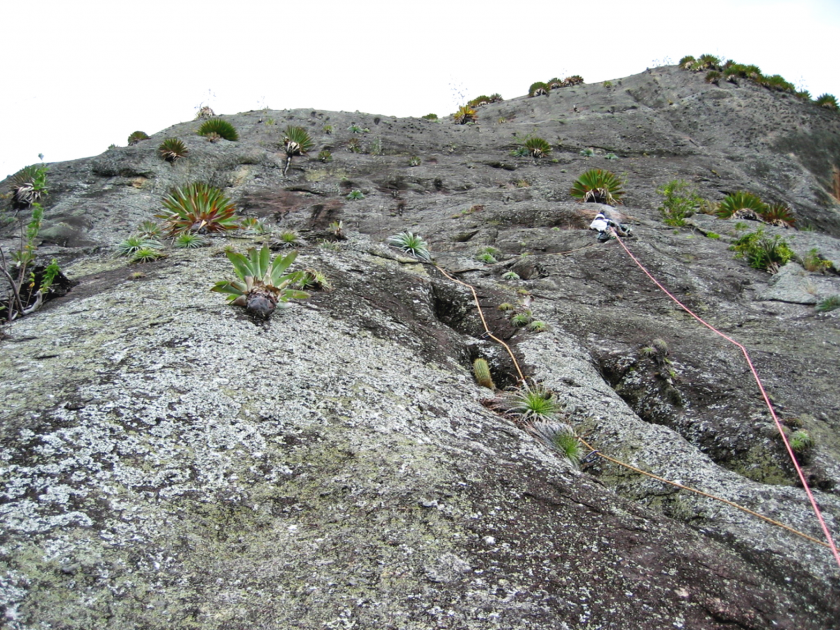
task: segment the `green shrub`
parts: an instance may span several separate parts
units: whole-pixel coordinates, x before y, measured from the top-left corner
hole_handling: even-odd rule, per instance
[[[275,257],[272,262],[269,247],[263,246],[259,251],[255,248],[248,251],[248,256],[230,251],[226,254],[233,266],[239,281],[222,281],[215,284],[212,291],[228,294],[227,299],[233,305],[245,307],[247,312],[256,318],[267,319],[272,314],[278,303],[286,302],[291,299],[308,299],[309,294],[293,288],[300,278],[302,272],[284,273],[297,257],[297,252],[293,252],[283,257]]]
[[[789,247],[786,241],[778,235],[770,236],[765,234],[763,228],[759,228],[756,232],[744,235],[734,242],[731,248],[736,251],[736,258],[745,258],[751,267],[758,269],[770,271],[779,266],[786,264],[795,255]]]
[[[792,450],[796,453],[802,455],[814,447],[815,443],[814,439],[808,431],[804,429],[799,429],[790,436],[789,442]]]
[[[620,198],[624,193],[621,180],[613,173],[599,169],[592,169],[583,173],[574,183],[570,191],[572,196],[585,202],[595,202],[616,205],[620,202]]]
[[[359,190],[354,190],[346,195],[346,200],[360,200],[365,198],[365,195]]]
[[[527,152],[525,153],[534,158],[539,158],[547,156],[552,151],[550,144],[542,138],[535,136],[527,136],[522,142],[522,148]]]
[[[163,159],[171,163],[187,155],[188,151],[184,143],[180,139],[174,138],[166,138],[158,148],[158,155]]]
[[[128,145],[134,145],[138,143],[143,140],[149,139],[149,136],[145,132],[141,131],[135,131],[129,135],[128,140]]]
[[[421,117],[424,119],[430,120],[434,121],[438,121],[438,116],[434,113],[430,113]]]
[[[540,320],[535,320],[530,322],[527,326],[530,331],[537,333],[544,332],[547,328],[547,324]]]
[[[515,314],[511,317],[510,321],[512,325],[516,328],[521,328],[526,326],[530,324],[533,320],[531,311],[527,310]]]
[[[720,239],[720,234],[713,232],[708,232],[704,235],[708,238],[713,239],[715,240]]]
[[[508,271],[501,275],[504,280],[512,281],[519,280],[520,278],[519,274],[513,271]]]
[[[719,81],[722,76],[720,72],[715,70],[710,70],[705,76],[705,81],[708,83],[718,84]]]
[[[322,162],[326,163],[332,161],[332,156],[330,150],[323,150],[318,153],[317,159]]]
[[[426,262],[431,262],[431,255],[429,251],[428,246],[421,236],[416,235],[409,231],[407,231],[393,236],[388,239],[388,244],[397,248],[406,253]]]
[[[837,99],[832,95],[827,93],[819,96],[814,102],[818,105],[836,111],[838,110],[838,104]]]
[[[692,186],[683,180],[675,179],[657,189],[657,193],[663,197],[662,204],[658,209],[662,215],[665,224],[673,226],[685,226],[685,219],[690,217],[698,211],[703,200]]]
[[[807,253],[802,262],[805,269],[810,272],[825,272],[833,267],[833,261],[824,259],[819,253],[818,248],[812,248]]]
[[[155,216],[164,220],[166,228],[172,236],[187,232],[206,233],[222,233],[233,230],[239,229],[235,207],[220,189],[201,183],[194,183],[176,189],[163,200],[164,210]]]
[[[204,122],[199,128],[198,135],[207,137],[211,137],[211,134],[215,134],[219,137],[231,141],[238,141],[238,133],[231,123],[218,118],[212,118]]]

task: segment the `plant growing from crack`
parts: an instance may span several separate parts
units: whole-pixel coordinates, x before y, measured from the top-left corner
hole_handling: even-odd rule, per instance
[[[149,136],[145,132],[141,131],[135,131],[129,135],[128,140],[128,146],[134,145],[144,140],[149,139]]]
[[[558,452],[576,467],[579,466],[582,453],[582,446],[572,427],[565,423],[554,421],[537,420],[526,426],[527,431]]]
[[[141,235],[132,235],[117,244],[116,248],[118,256],[132,256],[138,251],[142,249],[160,249],[162,245],[158,240]]]
[[[475,110],[468,105],[464,105],[459,108],[457,112],[453,114],[453,118],[456,124],[463,125],[477,121],[478,117]]]
[[[667,225],[682,227],[686,224],[685,220],[699,211],[703,199],[689,183],[679,179],[675,179],[657,189],[657,193],[663,197],[662,204],[658,209]]]
[[[475,378],[478,384],[489,389],[494,390],[496,385],[493,382],[491,373],[487,359],[479,358],[474,361],[473,365]]]
[[[180,139],[174,138],[166,138],[158,148],[158,155],[167,162],[173,163],[178,159],[185,157],[189,153],[184,143]]]
[[[763,229],[759,228],[756,232],[746,234],[735,241],[731,247],[736,253],[736,258],[745,258],[751,267],[772,272],[788,262],[794,255],[786,240],[776,234],[772,236],[765,234]]]
[[[546,421],[554,420],[561,411],[561,407],[552,392],[540,384],[534,383],[525,383],[520,387],[507,394],[506,406],[509,411],[516,415],[521,422]]]
[[[302,272],[285,273],[297,257],[297,252],[292,252],[284,257],[277,256],[272,260],[269,248],[265,245],[259,250],[253,248],[249,250],[247,256],[228,250],[227,255],[239,280],[217,282],[211,290],[227,294],[227,299],[232,305],[243,306],[249,314],[256,318],[267,320],[279,304],[292,299],[306,299],[310,295],[293,287],[301,280]]]
[[[768,206],[758,196],[748,192],[743,191],[739,191],[728,195],[718,204],[716,215],[720,218],[728,219],[732,217],[756,220],[760,217],[768,210]]]
[[[427,244],[421,236],[413,234],[410,230],[393,236],[388,239],[388,244],[399,249],[405,253],[426,262],[431,262],[431,255]]]

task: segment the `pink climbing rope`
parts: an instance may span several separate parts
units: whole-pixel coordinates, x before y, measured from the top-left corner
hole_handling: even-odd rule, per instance
[[[794,452],[783,430],[782,425],[772,405],[768,395],[745,347],[740,343],[713,327],[689,309],[664,287],[642,264],[627,247],[621,238],[612,230],[613,234],[623,249],[652,282],[682,309],[699,322],[716,334],[738,347],[744,356],[766,404],[772,416],[801,482],[808,497],[838,566],[840,566],[840,554],[832,538],[831,534],[805,478],[804,474],[796,459]]]

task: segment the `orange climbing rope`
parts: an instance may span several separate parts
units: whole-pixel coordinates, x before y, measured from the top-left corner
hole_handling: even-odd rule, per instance
[[[830,549],[836,554],[832,539],[828,535],[829,545],[811,536],[773,519],[723,498],[661,477],[601,453],[582,438],[577,438],[594,454],[605,460],[661,482],[717,501],[756,517],[812,542]],[[510,356],[519,375],[520,381],[525,382],[524,375],[512,350],[504,341],[493,335],[488,326],[476,292],[473,286],[451,276],[440,266],[436,265],[437,269],[446,277],[452,281],[468,288],[472,294],[487,336],[503,346]]]
[[[780,434],[793,464],[818,520],[831,550],[839,567],[840,565],[840,555],[815,499],[808,485],[807,481],[784,431],[761,380],[745,347],[740,343],[713,327],[689,309],[672,294],[659,282],[654,277],[631,252],[620,237],[616,234],[615,230],[611,228],[614,236],[626,253],[654,284],[682,309],[703,325],[719,336],[736,346],[741,350],[765,402]]]

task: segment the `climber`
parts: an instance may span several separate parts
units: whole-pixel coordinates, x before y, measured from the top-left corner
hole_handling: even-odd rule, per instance
[[[631,236],[632,232],[631,228],[616,221],[608,217],[603,213],[598,213],[590,225],[590,230],[595,230],[599,232],[598,237],[598,242],[605,242],[609,240],[613,237],[613,229],[618,236],[625,237]]]

